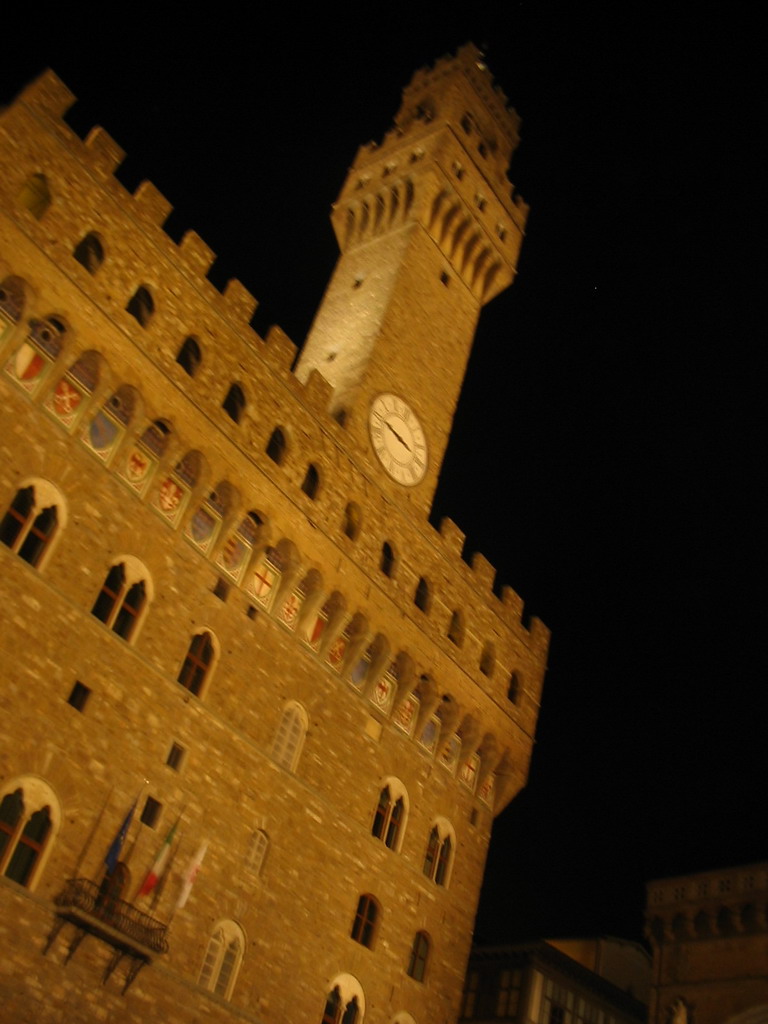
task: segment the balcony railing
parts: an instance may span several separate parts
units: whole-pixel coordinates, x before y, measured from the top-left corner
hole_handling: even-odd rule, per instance
[[[97,934],[111,944],[135,955],[159,954],[166,953],[169,947],[166,936],[167,926],[141,911],[129,903],[104,892],[99,885],[87,878],[69,879],[64,889],[55,899],[59,914],[71,920],[80,927]]]

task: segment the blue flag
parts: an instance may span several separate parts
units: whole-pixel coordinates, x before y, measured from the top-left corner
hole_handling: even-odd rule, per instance
[[[136,800],[128,812],[120,828],[116,834],[108,850],[104,860],[107,870],[107,874],[111,875],[114,871],[118,862],[123,844],[131,824],[136,806]]]

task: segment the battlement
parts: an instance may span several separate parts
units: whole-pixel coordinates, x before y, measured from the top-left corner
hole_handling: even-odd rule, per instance
[[[329,412],[331,385],[315,370],[303,384],[292,371],[297,347],[278,326],[263,339],[249,325],[258,303],[241,283],[232,279],[222,293],[206,278],[216,256],[198,235],[189,230],[177,245],[162,229],[172,204],[147,180],[131,195],[112,175],[125,154],[106,132],[95,127],[83,142],[60,118],[74,99],[52,72],[45,73],[0,119],[8,134],[0,155],[4,204],[28,241],[0,253],[0,278],[18,283],[24,306],[24,319],[62,317],[68,326],[51,375],[68,371],[87,351],[98,351],[100,383],[83,406],[81,423],[116,389],[130,387],[136,409],[121,450],[140,443],[149,422],[169,424],[171,442],[161,463],[169,471],[190,449],[198,452],[205,467],[190,495],[189,510],[212,488],[235,495],[223,519],[221,538],[254,506],[262,525],[253,559],[290,541],[294,564],[323,571],[326,595],[341,592],[349,609],[357,605],[372,636],[376,635],[377,602],[395,607],[407,636],[427,638],[436,653],[423,668],[441,675],[459,673],[450,685],[467,709],[474,685],[532,735],[539,702],[549,633],[537,619],[524,626],[522,600],[508,587],[494,594],[495,568],[478,553],[464,561],[465,534],[448,518],[437,529],[390,504],[370,503],[375,490],[363,469],[365,452]],[[35,251],[43,250],[70,282],[52,295],[35,269]],[[44,210],[24,200],[30,181],[44,185]],[[97,243],[95,263],[83,258],[82,247],[89,238]],[[298,511],[306,527],[285,532]],[[323,532],[324,557],[318,554],[318,530]],[[216,545],[208,554],[217,564],[221,549]],[[86,313],[82,296],[91,300],[93,312]]]

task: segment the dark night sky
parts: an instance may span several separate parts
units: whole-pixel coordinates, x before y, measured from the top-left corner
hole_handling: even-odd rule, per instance
[[[356,7],[309,22],[293,8],[286,14],[236,16],[225,8],[179,25],[134,10],[113,27],[49,23],[7,38],[0,73],[0,101],[49,65],[80,98],[69,120],[81,132],[100,122],[129,154],[120,176],[130,188],[149,177],[176,207],[167,227],[174,238],[193,227],[220,256],[211,276],[218,286],[237,275],[262,303],[254,324],[260,332],[276,321],[301,344],[337,255],[327,215],[358,145],[387,131],[411,72],[470,39],[484,47],[490,68],[523,119],[522,142],[510,176],[532,208],[516,284],[484,311],[435,507],[466,531],[468,550],[481,550],[554,633],[529,786],[496,823],[476,938],[491,941],[559,934],[611,933],[640,938],[643,884],[649,878],[758,860],[766,856],[763,788],[768,765],[760,693],[764,684],[762,555],[758,469],[764,317],[758,325],[758,258],[764,254],[758,187],[758,57],[749,41],[759,30],[723,7],[578,4],[472,4],[472,13],[447,16],[443,7]]]

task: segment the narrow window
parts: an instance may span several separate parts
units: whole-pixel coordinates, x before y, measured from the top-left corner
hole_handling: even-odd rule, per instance
[[[452,613],[447,636],[454,645],[462,647],[464,639],[464,623],[462,613],[455,609]]]
[[[375,899],[370,894],[362,894],[359,899],[351,933],[353,939],[368,948],[372,947],[379,907]]]
[[[189,377],[194,377],[199,369],[202,359],[202,355],[200,347],[195,338],[189,336],[183,342],[177,354],[176,361]]]
[[[395,557],[394,552],[390,544],[385,541],[382,546],[380,565],[381,572],[388,577],[392,577],[394,572],[395,564]]]
[[[142,284],[136,291],[127,304],[126,309],[129,314],[135,318],[142,327],[147,327],[154,313],[154,303],[151,295],[147,287]]]
[[[233,921],[221,921],[214,931],[209,941],[198,980],[201,986],[224,999],[230,1000],[243,955],[244,939],[242,931]]]
[[[319,472],[313,464],[309,464],[307,468],[304,480],[301,486],[302,491],[311,499],[315,501],[319,487]]]
[[[53,832],[54,820],[52,812],[55,802],[53,794],[42,780],[34,779],[5,795],[0,803],[0,874],[28,888],[33,885]]]
[[[272,433],[266,447],[266,454],[272,461],[279,465],[283,463],[286,451],[286,441],[285,436],[281,428],[277,427]]]
[[[420,982],[424,980],[425,972],[430,949],[430,944],[428,936],[425,932],[421,931],[416,933],[410,955],[407,971],[409,976]]]
[[[262,829],[258,829],[251,835],[247,857],[247,866],[255,875],[260,875],[262,871],[269,847],[269,838],[266,832]]]
[[[446,886],[451,865],[451,860],[453,845],[450,835],[436,824],[431,829],[422,872],[439,886]]]
[[[361,514],[359,506],[355,503],[349,502],[345,509],[343,524],[343,532],[351,541],[356,541],[360,533],[361,525]]]
[[[405,817],[405,806],[403,796],[393,797],[390,785],[386,785],[381,791],[375,813],[372,829],[372,835],[376,838],[382,840],[387,847],[394,850],[398,849]]]
[[[424,578],[420,578],[417,585],[414,596],[414,602],[417,607],[424,612],[427,613],[429,609],[430,597],[430,592],[429,585]]]
[[[141,579],[132,580],[128,577],[124,562],[111,567],[93,606],[92,614],[125,640],[130,641],[134,634],[139,620],[147,602],[147,589],[145,580]]]
[[[227,414],[235,423],[239,423],[245,408],[246,402],[244,393],[241,387],[236,383],[231,385],[222,403],[222,407]]]
[[[307,728],[306,716],[303,710],[298,704],[293,703],[286,706],[281,717],[273,743],[272,756],[275,761],[288,771],[294,771],[297,765]]]
[[[147,796],[140,818],[142,823],[153,829],[157,826],[162,808],[162,804],[151,796]]]
[[[517,673],[513,672],[510,677],[507,695],[510,702],[514,704],[518,704],[520,689],[520,681]]]
[[[180,744],[173,742],[169,751],[165,762],[168,767],[177,772],[181,770],[186,753],[185,748]]]
[[[95,233],[91,232],[82,238],[73,251],[73,257],[80,264],[92,275],[96,272],[103,262],[104,258],[104,251],[100,240]]]
[[[493,644],[487,642],[484,646],[480,661],[480,669],[483,674],[489,677],[493,675],[495,664],[495,652]]]
[[[193,637],[185,657],[178,676],[178,682],[192,693],[198,697],[209,673],[214,655],[214,647],[212,637],[209,632],[203,632]]]
[[[35,219],[40,220],[51,204],[51,195],[46,177],[42,174],[36,173],[29,177],[18,194],[18,203],[29,211]]]
[[[84,711],[91,692],[90,688],[76,680],[68,698],[67,703],[80,712]]]

